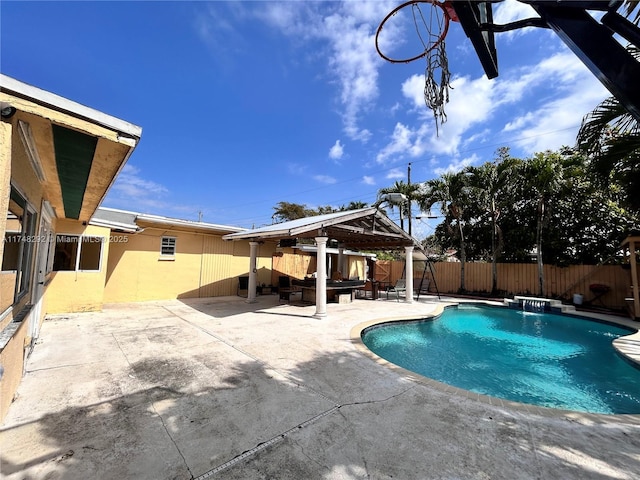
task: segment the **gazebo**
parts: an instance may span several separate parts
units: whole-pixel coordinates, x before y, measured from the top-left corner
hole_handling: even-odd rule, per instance
[[[328,240],[338,241],[339,263],[344,249],[373,251],[378,250],[395,250],[404,249],[406,256],[406,272],[413,272],[413,247],[420,247],[420,243],[408,234],[392,221],[376,206],[361,209],[345,211],[303,218],[223,236],[224,241],[249,240],[250,248],[249,287],[248,302],[255,302],[256,295],[257,275],[256,263],[258,244],[266,242],[278,242],[283,239],[306,238],[314,239],[317,249],[316,306],[315,318],[326,318],[326,283],[327,279],[326,262],[326,251]],[[406,292],[413,292],[413,277],[408,275],[406,281]],[[413,303],[413,294],[407,294],[406,302]]]

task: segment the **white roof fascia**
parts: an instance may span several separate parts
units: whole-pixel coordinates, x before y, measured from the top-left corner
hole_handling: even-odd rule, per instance
[[[128,233],[136,233],[143,230],[136,226],[132,227],[131,225],[118,222],[113,222],[96,219],[90,219],[89,224],[94,226],[105,227],[113,229],[121,230]]]
[[[368,215],[373,214],[378,210],[374,207],[368,207],[368,208],[350,211],[340,212],[303,218],[250,230],[246,230],[237,234],[226,235],[224,240],[236,240],[256,238],[277,238],[285,236],[289,236],[294,237],[302,233],[329,226],[353,219],[364,217]]]
[[[141,214],[137,216],[137,220],[143,221],[156,224],[163,225],[186,227],[203,230],[222,232],[222,231],[239,233],[247,231],[243,228],[216,224],[214,224],[176,219],[152,215]]]
[[[52,93],[19,81],[0,73],[0,89],[9,93],[13,93],[21,97],[37,101],[38,103],[45,104],[58,110],[72,114],[76,116],[84,118],[98,124],[139,140],[142,133],[142,128],[138,126],[91,108]]]
[[[97,209],[118,212],[135,215],[136,216],[140,215],[140,213],[132,211],[114,208],[110,207],[101,206]]]
[[[344,212],[344,215],[337,215],[332,218],[319,219],[306,225],[291,229],[292,236],[315,229],[320,229],[351,220],[364,217],[370,214],[375,214],[378,210],[374,207],[359,210],[348,212]],[[310,216],[310,220],[314,218]]]

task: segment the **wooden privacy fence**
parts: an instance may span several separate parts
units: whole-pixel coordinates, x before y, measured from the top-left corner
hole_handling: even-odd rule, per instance
[[[629,296],[631,282],[629,270],[617,265],[579,265],[564,267],[545,265],[544,270],[544,298],[561,298],[570,302],[575,294],[582,294],[584,303],[590,302],[594,305],[615,309],[625,309],[625,297]],[[505,295],[525,295],[538,296],[538,270],[536,264],[497,264],[497,289]],[[485,294],[491,292],[492,280],[492,267],[490,263],[465,263],[465,287],[467,292]],[[460,286],[461,263],[457,262],[438,262],[432,264],[435,274],[435,279],[440,293],[458,293]],[[404,261],[376,261],[375,279],[393,284],[404,275]],[[425,265],[423,261],[414,261],[414,287],[418,287]],[[424,278],[430,278],[428,269]],[[432,284],[430,292],[436,292]],[[607,289],[597,289],[603,285]]]

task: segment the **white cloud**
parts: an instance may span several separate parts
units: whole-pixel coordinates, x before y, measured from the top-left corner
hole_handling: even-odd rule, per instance
[[[329,184],[334,184],[338,181],[335,178],[327,175],[315,175],[313,178],[320,183]]]
[[[370,108],[378,95],[378,70],[382,63],[375,50],[370,47],[374,41],[375,29],[390,7],[391,2],[364,2],[360,1],[329,4],[331,8],[327,11],[328,4],[323,3],[307,2],[265,3],[262,15],[265,21],[288,35],[309,40],[319,39],[328,42],[328,62],[329,74],[336,79],[340,89],[340,113],[345,134],[351,139],[366,143],[371,137],[371,132],[360,125],[362,114]]]
[[[519,20],[531,18],[539,18],[539,16],[531,6],[516,0],[505,0],[498,5],[494,5],[493,14],[494,23],[499,24],[507,24]],[[526,27],[501,33],[499,35],[508,39],[534,31],[536,27]]]
[[[372,186],[376,184],[375,181],[374,177],[365,175],[362,179],[362,183],[366,185],[370,185]]]
[[[445,173],[456,173],[471,165],[477,164],[480,160],[476,153],[468,157],[460,159],[455,159],[446,166],[434,169],[434,174],[441,175]]]
[[[581,117],[608,95],[604,88],[571,52],[564,50],[535,63],[490,81],[484,76],[474,79],[467,76],[454,78],[451,83],[450,101],[445,107],[447,122],[441,125],[437,136],[432,112],[425,106],[423,94],[424,86],[424,75],[413,75],[405,80],[401,87],[402,95],[409,101],[411,113],[418,117],[419,122],[414,128],[398,122],[390,135],[387,143],[379,152],[376,159],[379,163],[389,164],[408,158],[417,158],[427,152],[439,155],[457,155],[461,148],[474,143],[495,143],[509,136],[505,143],[512,143],[526,149],[531,153],[573,144]],[[458,168],[455,163],[447,167],[445,171]],[[472,130],[485,125],[479,132]]]
[[[218,62],[230,62],[234,54],[246,47],[245,36],[235,28],[235,20],[240,17],[244,16],[244,11],[240,6],[238,2],[222,5],[218,3],[208,3],[205,8],[198,10],[194,20],[196,33],[212,53],[212,58]],[[225,12],[220,12],[223,7]]]
[[[406,174],[402,171],[399,169],[395,168],[395,169],[390,170],[385,177],[387,179],[404,179]]]
[[[541,63],[542,75],[546,75],[556,87],[555,95],[549,95],[548,99],[540,103],[534,111],[526,111],[505,124],[503,131],[508,132],[515,132],[516,137],[520,139],[515,143],[530,153],[556,149],[564,145],[573,146],[582,116],[589,112],[601,101],[610,95],[604,87],[572,53],[557,55],[546,61]]]
[[[344,153],[344,147],[340,142],[340,140],[337,140],[335,144],[330,148],[329,152],[329,156],[331,159],[338,160],[342,158]]]
[[[294,163],[288,163],[287,166],[287,170],[290,174],[295,175],[302,175],[307,170],[307,166],[306,164]]]
[[[168,193],[167,188],[162,185],[149,180],[146,180],[140,177],[140,169],[128,164],[123,168],[114,185],[113,189],[119,196],[131,198],[133,200],[148,199],[152,197],[158,198]]]
[[[398,122],[395,127],[388,144],[380,150],[376,157],[376,162],[380,164],[389,164],[404,160],[406,158],[414,159],[422,156],[427,151],[427,146],[426,139],[431,132],[429,123],[421,123],[417,130]]]
[[[170,193],[166,187],[153,181],[144,179],[141,175],[141,170],[130,164],[126,164],[118,176],[105,201],[104,204],[116,208],[139,211],[145,213],[177,211],[197,211],[197,208],[192,206],[177,205],[165,200]]]

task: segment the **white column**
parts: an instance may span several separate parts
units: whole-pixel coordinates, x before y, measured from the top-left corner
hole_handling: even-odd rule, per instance
[[[256,303],[257,273],[257,253],[259,242],[253,242],[249,242],[250,248],[250,266],[248,288],[247,303]]]
[[[326,310],[327,292],[326,287],[327,281],[326,258],[326,245],[329,237],[316,237],[315,239],[317,247],[316,294],[316,311],[314,315],[315,318],[324,319],[327,315]]]
[[[406,303],[413,303],[413,252],[414,246],[405,246],[405,253],[406,257],[405,272],[406,288],[405,299]]]

